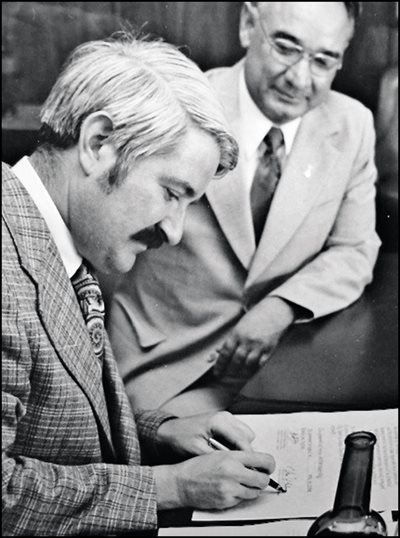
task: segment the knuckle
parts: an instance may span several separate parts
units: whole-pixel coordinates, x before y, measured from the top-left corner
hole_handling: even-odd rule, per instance
[[[276,463],[273,457],[271,455],[270,457],[270,462],[269,466],[270,470],[271,473],[275,471],[276,465]]]
[[[247,436],[249,440],[250,441],[254,441],[256,437],[256,436],[255,432],[249,429],[247,431],[246,429]]]
[[[216,486],[215,491],[214,489],[215,494],[221,503],[226,503],[226,502],[231,496],[231,489],[227,483],[226,481],[220,481]]]
[[[220,411],[216,414],[216,418],[217,418],[222,421],[230,421],[234,418],[232,414],[232,413],[229,412],[225,410],[221,411]]]
[[[248,352],[248,351],[247,347],[243,346],[241,346],[237,348],[235,352],[234,361],[236,363],[241,363],[247,358]]]
[[[222,464],[222,468],[224,473],[229,476],[233,475],[235,472],[237,468],[237,462],[232,459],[225,459]]]
[[[276,346],[274,343],[268,342],[260,342],[260,348],[261,352],[266,354],[270,354]]]

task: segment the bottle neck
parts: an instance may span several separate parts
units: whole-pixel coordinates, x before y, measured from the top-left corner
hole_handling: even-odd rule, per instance
[[[336,513],[340,513],[342,517],[347,518],[359,517],[369,513],[370,505],[370,497],[373,462],[373,451],[376,440],[375,436],[368,432],[357,432],[346,437],[346,444],[344,456],[342,462],[333,510]]]

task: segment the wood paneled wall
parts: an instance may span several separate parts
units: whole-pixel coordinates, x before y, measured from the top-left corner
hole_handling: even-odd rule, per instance
[[[204,69],[222,65],[231,65],[243,55],[238,39],[238,22],[242,2],[2,2],[2,22],[3,80],[6,84],[10,98],[17,102],[40,104],[45,98],[67,55],[77,44],[89,40],[103,37],[120,28],[122,22],[163,37],[173,43],[186,46],[182,49]],[[360,99],[375,112],[377,103],[379,84],[382,74],[387,67],[397,63],[397,21],[395,15],[395,2],[364,2],[364,12],[355,38],[349,48],[343,70],[339,73],[333,87]]]

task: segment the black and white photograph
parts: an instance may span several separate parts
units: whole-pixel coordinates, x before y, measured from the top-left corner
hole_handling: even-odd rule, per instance
[[[2,2],[2,536],[398,536],[398,2],[146,2]]]

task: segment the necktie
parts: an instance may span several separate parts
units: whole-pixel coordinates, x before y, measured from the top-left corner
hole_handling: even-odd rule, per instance
[[[93,349],[96,356],[101,362],[104,352],[105,331],[104,324],[104,304],[99,284],[95,277],[89,271],[83,262],[71,279],[90,337]]]
[[[265,150],[260,160],[255,173],[251,189],[250,196],[251,205],[256,242],[257,245],[262,233],[275,190],[281,175],[282,165],[285,153],[284,138],[281,130],[276,127],[272,127],[263,140],[265,146]]]

